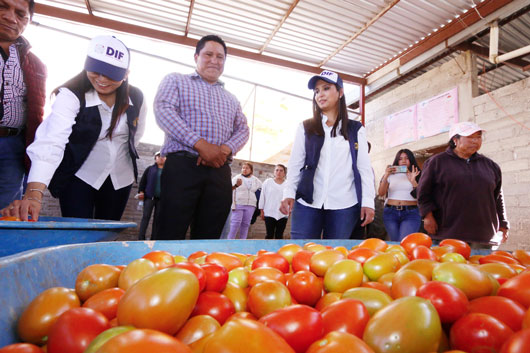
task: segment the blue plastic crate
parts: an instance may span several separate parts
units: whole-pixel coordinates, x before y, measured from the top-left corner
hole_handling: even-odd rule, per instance
[[[108,241],[115,240],[119,232],[127,228],[136,227],[136,223],[132,222],[127,222],[74,218],[50,217],[40,217],[38,222],[30,222],[0,221],[0,257],[10,255],[32,249],[66,244],[87,243],[101,241]]]

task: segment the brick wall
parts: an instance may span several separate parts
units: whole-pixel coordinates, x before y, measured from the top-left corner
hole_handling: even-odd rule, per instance
[[[138,227],[126,230],[119,235],[119,240],[136,240],[138,236],[138,228],[139,228],[143,211],[138,209],[138,201],[134,199],[134,195],[136,195],[138,190],[138,185],[135,183],[132,188],[127,206],[121,221],[129,221],[138,223]],[[154,155],[160,148],[160,146],[150,144],[140,143],[138,149],[140,160],[138,160],[139,176],[140,178],[145,169],[154,163]],[[46,190],[43,202],[43,207],[41,213],[44,216],[61,216],[58,200],[53,198]],[[266,179],[273,176],[274,165],[263,163],[252,162],[254,169],[254,175],[263,182]],[[261,239],[265,238],[266,231],[264,222],[259,217],[255,224],[250,226],[248,238]],[[232,164],[232,176],[240,173],[242,164],[244,161],[236,159]],[[151,221],[146,234],[148,238],[150,237],[153,217],[151,217]],[[284,234],[287,238],[290,231],[290,222],[289,220]]]
[[[474,121],[487,131],[480,152],[499,164],[503,174],[503,188],[511,227],[509,241],[502,247],[506,249],[524,248],[530,250],[530,239],[528,235],[530,228],[530,132],[530,79],[526,79],[494,91],[492,95],[507,112],[526,127],[519,125],[507,116],[488,95],[477,96],[478,91],[475,60],[474,56],[467,52],[417,78],[369,102],[366,107],[366,125],[368,138],[372,143],[371,160],[378,181],[384,172],[385,166],[391,162],[399,149],[405,148],[421,153],[428,149],[446,145],[448,141],[447,132],[414,142],[401,145],[384,150],[384,119],[387,115],[398,112],[424,100],[447,91],[456,86],[459,92],[459,121]]]

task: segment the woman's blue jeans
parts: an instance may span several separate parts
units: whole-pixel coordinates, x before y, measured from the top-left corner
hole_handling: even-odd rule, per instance
[[[419,209],[403,206],[402,211],[392,207],[385,206],[383,213],[383,219],[386,230],[390,237],[390,241],[400,241],[409,234],[414,233],[419,231],[421,224],[421,219]]]
[[[353,206],[345,209],[333,210],[319,209],[305,206],[296,201],[295,203],[292,215],[291,234],[291,239],[320,239],[323,232],[323,239],[349,239],[353,229],[359,220],[360,214],[360,208],[359,204]]]

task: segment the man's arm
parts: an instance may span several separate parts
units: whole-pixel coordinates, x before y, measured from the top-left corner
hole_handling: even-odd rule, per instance
[[[247,119],[243,113],[240,105],[238,102],[238,108],[234,120],[233,127],[233,131],[231,136],[229,140],[222,146],[226,146],[225,151],[229,151],[226,148],[230,149],[230,154],[234,155],[242,149],[247,142],[249,138],[249,128],[247,123]]]

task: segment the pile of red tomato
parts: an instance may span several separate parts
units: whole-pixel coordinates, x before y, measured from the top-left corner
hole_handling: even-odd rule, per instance
[[[408,236],[398,245],[390,245],[379,239],[368,239],[350,250],[343,247],[332,248],[314,243],[284,245],[276,253],[264,250],[252,255],[197,251],[186,258],[163,251],[153,251],[125,266],[92,264],[77,274],[75,289],[55,287],[42,292],[25,309],[18,321],[17,332],[22,342],[1,348],[0,353],[34,353],[46,351],[52,353],[135,353],[139,352],[252,353],[398,353],[462,352],[473,353],[522,353],[530,350],[530,253],[522,250],[511,252],[497,251],[487,255],[471,255],[469,244],[449,238],[434,247],[429,235],[415,233]]]

